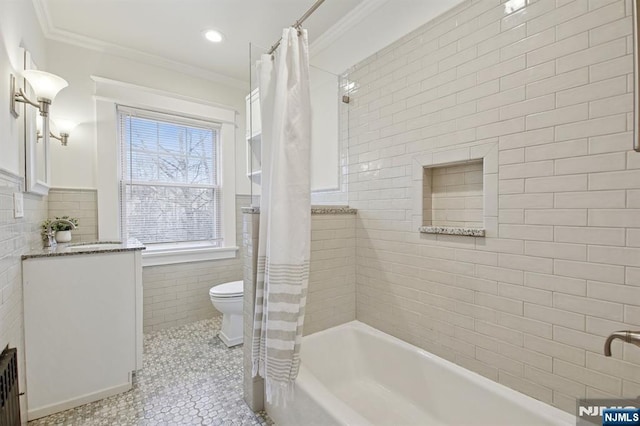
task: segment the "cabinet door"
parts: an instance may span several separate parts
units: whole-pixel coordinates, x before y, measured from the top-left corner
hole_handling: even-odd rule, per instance
[[[23,261],[24,302],[28,416],[34,418],[79,405],[127,390],[131,386],[129,373],[136,369],[136,265],[134,252],[49,257],[30,259]]]

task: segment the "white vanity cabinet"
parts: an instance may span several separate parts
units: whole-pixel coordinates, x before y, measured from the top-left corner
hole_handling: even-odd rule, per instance
[[[24,313],[28,419],[30,420],[104,398],[130,389],[132,384],[132,372],[142,367],[142,269],[140,248],[125,251],[117,250],[29,257],[23,258]]]

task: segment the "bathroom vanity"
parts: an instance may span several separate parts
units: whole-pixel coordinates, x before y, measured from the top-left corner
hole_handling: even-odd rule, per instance
[[[35,419],[129,390],[132,384],[132,372],[142,367],[142,278],[141,251],[145,247],[136,242],[122,244],[101,242],[88,244],[61,244],[53,248],[29,253],[23,256],[24,317],[27,388],[28,420]]]

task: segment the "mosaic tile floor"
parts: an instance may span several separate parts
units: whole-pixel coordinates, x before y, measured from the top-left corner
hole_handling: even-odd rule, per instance
[[[227,426],[246,425],[274,425],[265,413],[254,414],[243,401],[242,380],[242,345],[229,349],[218,339],[217,333],[220,328],[221,316],[213,319],[151,333],[144,336],[144,368],[137,373],[132,390],[109,398],[29,422],[29,426],[70,425],[84,426],[141,425],[223,425]]]

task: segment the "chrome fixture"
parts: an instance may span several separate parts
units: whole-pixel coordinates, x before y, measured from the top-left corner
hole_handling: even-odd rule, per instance
[[[67,146],[68,142],[69,133],[60,133],[60,136],[58,136],[50,132],[49,136],[52,138],[59,140],[61,142],[62,146]],[[38,138],[42,138],[43,136],[39,134],[38,137]]]
[[[316,0],[316,1],[304,14],[304,15],[293,24],[292,27],[297,29],[300,35],[300,28],[305,20],[326,0]],[[268,52],[269,55],[272,55],[279,46],[281,42],[281,39],[277,39],[279,40],[272,46]]]
[[[53,119],[52,120],[60,132],[59,137],[50,131],[49,136],[60,141],[62,146],[67,146],[70,133],[77,125],[77,123],[69,120]],[[38,129],[37,139],[43,138],[42,134],[41,129]]]
[[[55,232],[52,228],[52,226],[58,223],[64,223],[70,226],[72,230],[77,229],[74,223],[66,219],[55,219],[47,226],[45,234],[47,238],[44,245],[45,248],[54,247],[58,244],[55,238]]]
[[[33,89],[38,102],[35,102],[27,98],[26,94],[22,88],[17,89],[16,78],[12,73],[10,76],[10,110],[13,116],[17,118],[19,114],[15,103],[19,102],[31,105],[39,109],[41,116],[46,117],[48,116],[50,105],[59,91],[68,86],[68,83],[62,78],[47,72],[36,70],[24,70],[22,75]]]
[[[614,340],[618,339],[622,340],[627,343],[631,343],[635,345],[640,347],[640,331],[635,331],[626,330],[622,331],[617,331],[612,333],[607,339],[604,346],[604,353],[607,357],[611,356],[611,345]]]

